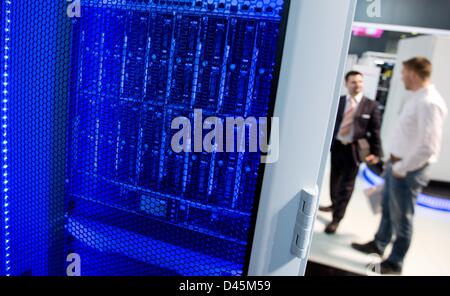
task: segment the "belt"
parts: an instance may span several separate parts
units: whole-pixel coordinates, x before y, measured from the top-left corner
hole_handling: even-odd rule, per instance
[[[392,164],[394,164],[402,160],[402,159],[395,156],[391,154],[390,156],[390,160]]]
[[[352,142],[343,142],[339,140],[337,141],[344,146],[352,145],[354,143]]]
[[[398,162],[402,160],[402,159],[391,154],[390,157],[390,161],[392,165],[393,165]],[[426,164],[422,166],[419,170],[422,169],[426,168],[430,163],[428,161]]]

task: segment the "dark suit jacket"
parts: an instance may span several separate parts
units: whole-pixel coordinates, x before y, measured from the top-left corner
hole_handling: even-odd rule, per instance
[[[381,115],[378,102],[373,101],[366,97],[363,97],[355,114],[354,127],[354,139],[355,143],[359,139],[366,138],[370,145],[371,153],[380,157],[382,156],[382,150],[380,134],[381,122]],[[344,116],[347,96],[342,96],[340,99],[337,116],[333,137],[331,149],[332,149],[336,142],[338,133]]]

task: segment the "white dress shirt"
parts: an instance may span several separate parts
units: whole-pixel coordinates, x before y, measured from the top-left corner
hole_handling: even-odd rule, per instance
[[[395,173],[401,176],[406,176],[407,173],[421,168],[428,163],[436,162],[441,148],[443,125],[448,113],[447,105],[433,84],[417,91],[409,93],[392,134],[390,149],[391,154],[402,160],[394,164],[393,169]]]
[[[353,141],[354,129],[353,125],[351,128],[350,134],[346,135],[348,136],[342,136],[338,131],[337,139],[341,142],[345,144],[354,142]],[[354,98],[356,102],[355,109],[355,115],[357,111],[360,103],[363,97],[363,93],[357,94]],[[351,106],[350,101],[352,97],[350,96],[352,95],[347,95],[346,100],[346,104],[344,112],[344,114],[348,111]]]

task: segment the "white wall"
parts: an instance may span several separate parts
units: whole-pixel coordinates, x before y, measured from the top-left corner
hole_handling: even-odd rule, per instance
[[[450,109],[450,38],[435,38],[435,49],[432,60],[434,68],[433,81],[446,102],[448,108]],[[438,163],[432,166],[432,178],[435,180],[450,182],[450,118],[448,118],[444,127],[444,134],[442,146],[442,151]]]
[[[401,79],[402,62],[416,56],[423,56],[428,58],[434,65],[433,82],[444,98],[450,108],[450,38],[446,37],[422,36],[417,37],[401,40],[399,44],[396,67],[394,73],[382,128],[382,137],[384,150],[387,158],[389,154],[389,147],[392,129],[395,124],[406,94],[407,94]],[[432,166],[432,180],[450,182],[450,120],[447,120],[444,131],[444,138],[441,156],[438,162]]]

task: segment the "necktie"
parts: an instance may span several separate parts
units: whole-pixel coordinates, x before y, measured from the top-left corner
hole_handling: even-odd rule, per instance
[[[352,97],[349,101],[350,105],[345,114],[341,125],[339,134],[342,136],[346,137],[347,136],[351,133],[351,129],[354,121],[354,116],[356,109],[356,102],[355,98]]]

